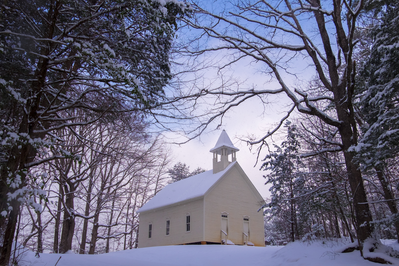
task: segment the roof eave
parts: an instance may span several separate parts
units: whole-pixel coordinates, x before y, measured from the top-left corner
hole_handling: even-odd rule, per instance
[[[139,213],[144,213],[154,211],[158,211],[158,210],[171,207],[176,206],[182,205],[189,202],[198,200],[202,198],[204,198],[205,194],[200,196],[199,196],[188,199],[174,203],[162,206],[157,206],[159,207],[152,208],[142,211],[140,209],[136,212]]]
[[[239,151],[239,150],[238,148],[224,145],[216,147],[215,147],[210,150],[210,152],[213,152],[219,149],[224,148],[228,148],[235,151]]]

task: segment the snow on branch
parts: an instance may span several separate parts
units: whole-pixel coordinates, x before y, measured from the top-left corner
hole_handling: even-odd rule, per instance
[[[306,158],[315,156],[326,153],[330,153],[341,152],[342,150],[342,148],[340,147],[334,147],[332,148],[326,148],[319,150],[305,153],[301,154],[300,155],[301,158]]]

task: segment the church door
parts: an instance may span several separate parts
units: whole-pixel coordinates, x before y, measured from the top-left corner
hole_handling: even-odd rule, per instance
[[[244,222],[243,225],[243,239],[244,245],[247,245],[249,241],[249,219],[248,217],[244,217],[243,222]]]
[[[227,244],[228,234],[228,214],[226,213],[222,213],[221,218],[222,218],[221,223],[221,240],[222,244]]]

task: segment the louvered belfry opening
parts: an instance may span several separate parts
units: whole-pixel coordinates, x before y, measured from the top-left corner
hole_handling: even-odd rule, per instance
[[[213,172],[214,174],[224,170],[231,163],[235,161],[236,161],[236,152],[240,150],[234,146],[234,145],[227,134],[225,130],[223,130],[214,148],[209,151],[213,153]]]

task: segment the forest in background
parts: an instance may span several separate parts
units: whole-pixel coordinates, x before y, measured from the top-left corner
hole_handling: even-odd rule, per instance
[[[397,157],[399,138],[398,92],[399,84],[399,32],[398,1],[335,0],[263,1],[236,1],[211,7],[193,2],[143,0],[135,1],[9,1],[1,3],[0,34],[0,116],[0,166],[1,182],[0,195],[1,265],[9,265],[14,239],[39,253],[45,250],[57,253],[74,252],[94,254],[136,247],[138,224],[137,210],[168,182],[186,177],[189,171],[183,167],[179,176],[170,167],[170,155],[158,133],[165,131],[181,131],[193,139],[210,127],[221,125],[227,112],[246,101],[257,100],[267,107],[269,95],[285,96],[291,104],[283,104],[281,122],[261,137],[247,139],[247,143],[258,149],[258,160],[271,194],[264,207],[266,240],[273,245],[318,237],[348,237],[358,242],[361,251],[365,242],[370,241],[377,247],[379,237],[399,239],[399,221],[397,205],[398,183]],[[247,58],[261,67],[261,71],[271,85],[266,88],[240,82],[224,72]],[[291,85],[286,75],[296,76],[289,67],[298,63],[298,58],[315,70],[314,78],[305,85]],[[204,71],[215,70],[217,82],[203,82]],[[272,142],[271,137],[277,130],[285,135],[281,143]]]

